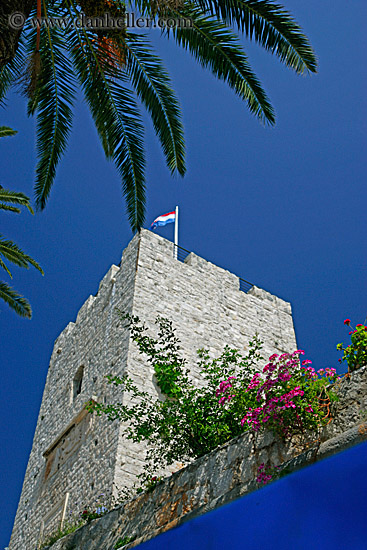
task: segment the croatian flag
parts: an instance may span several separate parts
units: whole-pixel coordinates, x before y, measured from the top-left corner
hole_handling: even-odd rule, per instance
[[[164,226],[170,223],[171,223],[175,222],[176,216],[176,215],[175,211],[165,214],[160,216],[155,219],[151,225],[151,229],[155,230],[154,229],[159,226]]]

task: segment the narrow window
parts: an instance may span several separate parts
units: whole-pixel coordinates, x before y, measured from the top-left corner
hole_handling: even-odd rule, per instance
[[[84,368],[82,365],[77,371],[73,380],[73,399],[74,399],[81,393],[83,376]]]

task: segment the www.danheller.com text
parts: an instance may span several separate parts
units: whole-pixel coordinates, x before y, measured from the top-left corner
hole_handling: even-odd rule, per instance
[[[76,18],[66,17],[36,17],[26,20],[25,14],[18,12],[14,12],[9,18],[9,26],[14,29],[21,29],[26,25],[32,28],[44,27],[67,30],[71,28],[83,28],[93,30],[95,29],[102,30],[132,28],[192,28],[192,18],[186,17],[169,15],[158,17],[154,17],[140,16],[133,12],[126,12],[123,16],[113,17],[107,12],[101,16],[89,16],[82,14]]]

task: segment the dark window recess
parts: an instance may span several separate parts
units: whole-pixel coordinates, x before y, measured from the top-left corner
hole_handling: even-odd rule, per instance
[[[82,365],[78,370],[74,378],[73,383],[73,397],[74,399],[81,393],[82,387],[83,376],[84,368]]]

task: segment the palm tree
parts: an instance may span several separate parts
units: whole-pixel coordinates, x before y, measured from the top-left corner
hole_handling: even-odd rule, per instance
[[[141,115],[137,103],[137,97],[150,114],[170,172],[185,175],[185,148],[179,103],[171,87],[169,76],[149,43],[145,34],[127,29],[101,29],[71,26],[67,31],[56,25],[27,30],[21,38],[16,54],[0,71],[0,102],[12,84],[19,84],[19,78],[23,75],[24,90],[28,98],[28,114],[37,116],[37,138],[38,160],[36,171],[35,193],[37,208],[45,208],[55,176],[57,165],[65,149],[72,124],[73,105],[77,87],[81,88],[91,111],[106,157],[113,160],[120,174],[130,223],[133,231],[140,228],[144,220],[145,196],[143,130]],[[190,28],[180,25],[162,30],[162,37],[173,39],[219,79],[225,81],[244,101],[252,114],[265,124],[275,124],[274,111],[259,81],[251,68],[246,55],[232,27],[276,56],[287,66],[299,74],[316,71],[317,62],[310,44],[298,25],[284,8],[270,0],[136,0],[128,5],[122,0],[34,0],[32,15],[77,18],[83,13],[89,16],[98,16],[108,11],[112,17],[125,17],[129,5],[135,8],[142,16],[152,19],[186,18],[190,23]]]
[[[37,262],[23,252],[14,242],[6,239],[0,234],[0,265],[8,274],[12,279],[12,274],[3,260],[7,260],[20,267],[28,268],[31,264],[43,274],[43,271]],[[0,281],[0,298],[6,302],[18,315],[25,317],[31,318],[32,314],[31,307],[27,299],[20,295],[5,282]],[[0,184],[0,209],[16,213],[20,213],[20,206],[25,206],[33,215],[33,211],[30,205],[30,199],[22,193],[12,191],[5,189]],[[13,135],[17,132],[3,125],[0,129],[0,137],[4,137]]]

